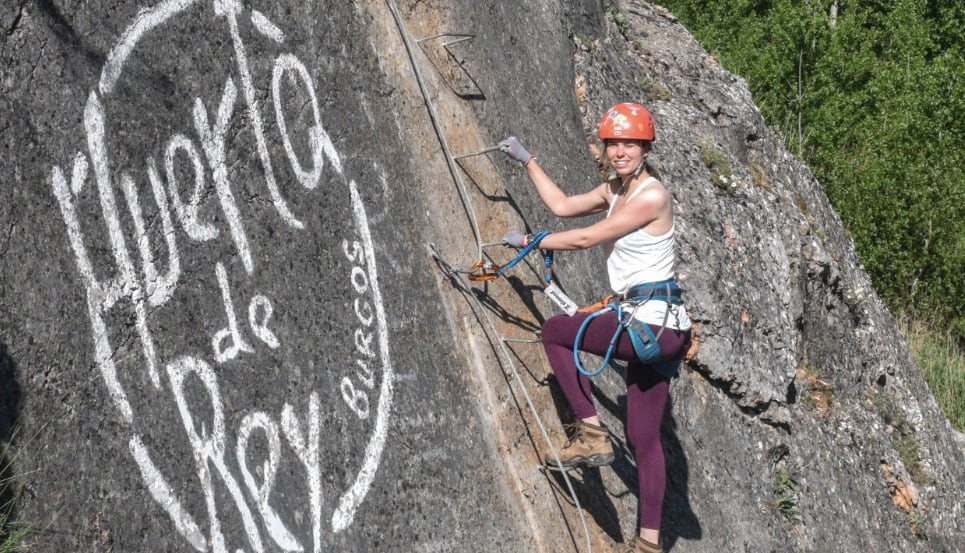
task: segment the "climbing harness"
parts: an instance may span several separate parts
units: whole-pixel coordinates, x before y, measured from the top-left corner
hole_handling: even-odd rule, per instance
[[[637,358],[643,363],[653,365],[655,370],[664,376],[671,377],[676,371],[677,362],[654,363],[660,358],[659,339],[666,328],[671,305],[682,305],[680,289],[674,278],[662,281],[642,284],[631,288],[627,293],[621,296],[609,296],[605,298],[603,307],[594,311],[582,322],[574,340],[573,351],[573,358],[579,372],[589,377],[599,375],[609,362],[621,334],[627,332]],[[579,348],[584,332],[592,320],[612,310],[616,313],[618,323],[615,331],[609,343],[603,360],[596,370],[590,371],[585,368],[579,358]],[[648,301],[667,301],[667,309],[660,329],[655,335],[649,324],[644,324],[634,317],[638,308]],[[625,309],[623,305],[628,305],[631,309]]]
[[[478,259],[483,260],[483,246],[475,214],[469,195],[457,166],[456,158],[451,151],[439,118],[426,85],[414,53],[412,41],[396,5],[393,0],[385,0],[397,25],[436,134],[440,142],[448,168],[459,193],[464,208],[471,224],[479,254]],[[498,347],[505,366],[509,368],[538,429],[549,450],[551,456],[557,464],[562,464],[559,455],[519,373],[507,344],[510,339],[500,335],[480,297],[462,279],[453,279],[453,283],[468,297],[472,299],[480,313],[485,314],[481,319],[486,334],[499,339],[493,341]],[[471,271],[460,271],[444,259],[434,244],[429,244],[430,253],[450,276],[460,273],[476,276],[473,280],[493,280],[506,270],[484,261],[477,262]],[[579,517],[585,541],[585,551],[591,553],[593,549],[587,520],[569,475],[563,471],[562,476],[571,500]],[[496,148],[489,148],[480,153],[494,150]]]

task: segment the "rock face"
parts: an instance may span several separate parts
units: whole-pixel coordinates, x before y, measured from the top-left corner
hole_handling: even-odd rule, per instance
[[[0,9],[0,431],[16,519],[34,527],[23,543],[26,551],[610,551],[634,535],[636,472],[623,437],[623,384],[618,364],[596,378],[598,404],[622,451],[613,467],[558,476],[537,466],[569,416],[535,339],[540,322],[557,310],[540,292],[541,260],[533,255],[498,280],[471,283],[464,273],[481,257],[505,265],[514,251],[490,245],[508,228],[559,230],[582,222],[555,219],[543,208],[519,167],[498,152],[477,154],[513,133],[568,192],[586,190],[601,179],[593,154],[596,121],[606,107],[623,100],[650,106],[658,126],[653,160],[676,201],[680,276],[700,343],[673,386],[662,435],[669,469],[662,536],[671,551],[959,551],[965,549],[963,452],[858,261],[851,241],[816,180],[764,125],[743,82],[721,68],[665,9],[641,2],[394,2],[318,3],[175,0],[122,4],[96,1],[21,3]],[[601,252],[558,253],[554,271],[569,295],[584,305],[607,293]]]

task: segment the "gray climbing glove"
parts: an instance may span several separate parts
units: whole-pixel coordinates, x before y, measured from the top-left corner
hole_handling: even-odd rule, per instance
[[[524,165],[526,165],[533,157],[523,146],[516,137],[511,136],[498,143],[498,145],[500,150],[504,152],[509,156]]]
[[[525,247],[527,240],[527,235],[519,231],[512,230],[505,233],[503,237],[503,241],[507,244],[514,247],[519,248]]]

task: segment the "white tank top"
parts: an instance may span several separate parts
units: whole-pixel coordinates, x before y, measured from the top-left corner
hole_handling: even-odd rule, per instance
[[[611,288],[615,294],[624,294],[632,287],[641,284],[666,280],[674,277],[675,249],[674,225],[669,231],[659,236],[653,236],[640,229],[635,230],[607,245],[607,268]],[[663,325],[682,330],[691,328],[691,323],[684,307],[670,304],[662,300],[651,300],[639,306],[634,315],[636,319],[648,324]],[[626,199],[627,203],[631,201],[645,188],[657,180],[653,177],[649,177]],[[611,201],[607,216],[611,214],[614,206],[620,196],[616,193]],[[669,306],[670,314],[666,313]]]

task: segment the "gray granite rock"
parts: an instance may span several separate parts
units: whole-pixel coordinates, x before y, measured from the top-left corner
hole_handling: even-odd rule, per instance
[[[0,438],[11,463],[15,519],[32,525],[24,551],[608,551],[629,540],[636,526],[636,473],[623,436],[624,399],[620,364],[594,379],[601,416],[617,438],[620,455],[612,467],[570,474],[570,480],[539,470],[540,460],[570,416],[534,341],[540,322],[556,311],[540,292],[540,259],[525,260],[506,279],[470,284],[462,275],[447,274],[430,250],[459,270],[479,260],[479,243],[497,242],[506,229],[564,229],[579,223],[551,217],[517,165],[498,152],[460,157],[515,134],[570,193],[600,181],[592,150],[599,114],[618,100],[648,105],[658,124],[653,160],[675,198],[680,276],[700,344],[673,384],[663,434],[668,469],[663,538],[672,551],[960,551],[965,547],[961,437],[948,427],[819,183],[763,122],[743,81],[721,68],[664,8],[641,2],[18,2],[0,10]],[[598,250],[557,254],[555,272],[566,292],[582,305],[608,292]],[[493,262],[504,264],[514,253],[502,247],[485,248]]]

